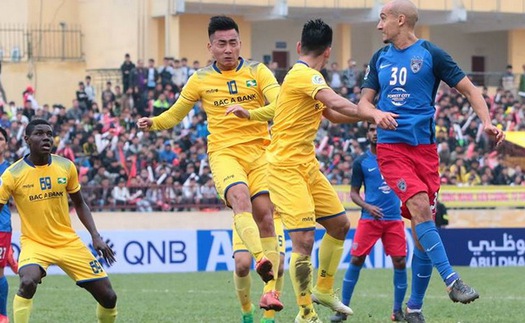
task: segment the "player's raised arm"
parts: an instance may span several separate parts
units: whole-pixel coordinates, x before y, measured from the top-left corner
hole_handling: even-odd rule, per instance
[[[84,226],[88,231],[91,234],[93,247],[94,247],[98,254],[103,256],[103,257],[109,265],[113,264],[116,260],[113,251],[102,238],[98,232],[92,214],[83,197],[80,190],[76,192],[70,194],[71,199],[74,205],[77,215]]]
[[[480,90],[465,76],[459,83],[455,86],[457,90],[465,96],[471,105],[473,109],[482,122],[484,130],[488,135],[495,137],[496,141],[496,145],[498,145],[504,140],[505,136],[504,132],[492,124],[492,121],[488,111],[489,110]]]

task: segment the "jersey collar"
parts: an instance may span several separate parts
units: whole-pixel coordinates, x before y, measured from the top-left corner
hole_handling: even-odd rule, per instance
[[[241,57],[238,58],[239,62],[237,68],[236,67],[235,71],[239,71],[243,65],[244,63],[244,59]],[[214,61],[212,65],[212,68],[217,72],[220,74],[222,74],[222,72],[218,67],[216,64],[216,61]]]
[[[308,67],[310,67],[309,64],[304,61],[300,60],[297,60],[297,63],[303,64]]]
[[[28,154],[23,157],[24,162],[30,166],[34,168],[36,168],[36,166],[30,161],[28,157],[29,157],[29,154]],[[51,165],[52,161],[52,157],[53,156],[49,155],[49,160],[47,166]],[[40,164],[39,166],[41,166]]]

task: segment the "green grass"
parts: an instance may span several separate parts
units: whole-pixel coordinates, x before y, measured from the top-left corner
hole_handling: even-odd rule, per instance
[[[231,271],[211,273],[138,274],[111,274],[111,281],[118,295],[118,322],[240,322],[239,308],[234,292]],[[525,322],[525,279],[525,268],[513,267],[511,268],[458,268],[464,280],[475,287],[482,297],[472,304],[466,305],[452,303],[448,298],[443,284],[435,271],[426,299],[424,310],[427,322],[466,323],[503,322]],[[66,276],[48,276],[39,287],[34,300],[31,322],[95,322],[95,302],[87,292],[79,288]],[[390,322],[389,318],[392,300],[392,270],[368,270],[364,269],[355,290],[352,305],[355,315],[347,322]],[[286,273],[285,289],[282,299],[286,308],[277,315],[278,322],[293,322],[297,309],[288,273]],[[253,274],[252,293],[253,301],[256,305],[263,286]],[[9,301],[9,313],[12,313],[12,297],[17,290],[18,281],[17,277],[9,277],[10,290]],[[328,322],[331,312],[326,308],[315,306],[323,322]],[[344,272],[340,271],[337,276],[337,287],[341,286],[341,282]],[[257,311],[257,318],[261,317],[261,311]]]

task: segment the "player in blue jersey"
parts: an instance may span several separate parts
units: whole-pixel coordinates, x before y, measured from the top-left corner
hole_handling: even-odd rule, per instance
[[[4,274],[4,269],[9,262],[9,257],[12,258],[11,239],[12,235],[11,220],[11,213],[8,205],[4,205],[0,212],[0,323],[4,322],[8,322],[7,313],[8,282]],[[10,165],[4,158],[4,152],[7,148],[8,137],[5,129],[0,127],[0,175],[4,173],[4,172]],[[17,264],[15,263],[16,267],[11,267],[16,274],[17,272]]]
[[[387,45],[375,53],[370,61],[363,86],[362,97],[358,105],[359,114],[364,118],[373,118],[379,127],[378,134],[377,156],[380,169],[388,185],[392,188],[403,203],[402,215],[411,219],[412,230],[416,244],[412,265],[413,275],[411,296],[407,304],[406,318],[408,322],[425,322],[421,310],[424,296],[433,267],[437,269],[447,287],[451,300],[455,302],[469,303],[480,297],[477,292],[463,282],[451,266],[433,219],[437,197],[440,186],[438,167],[439,163],[435,139],[434,100],[440,81],[454,87],[467,98],[482,123],[484,132],[495,138],[496,145],[504,140],[504,133],[492,124],[486,104],[479,89],[474,85],[446,52],[428,41],[417,38],[414,32],[415,25],[418,19],[418,11],[414,4],[407,0],[393,0],[383,6],[377,27]],[[390,115],[377,115],[381,111],[397,114],[396,119]],[[378,93],[377,109],[373,104]]]
[[[376,124],[369,124],[367,137],[370,143],[370,149],[356,159],[353,163],[351,185],[351,195],[352,201],[362,208],[361,215],[354,237],[351,252],[351,260],[343,281],[342,302],[349,307],[354,288],[357,283],[363,264],[376,242],[381,239],[386,254],[391,256],[394,269],[394,303],[391,317],[392,321],[404,321],[402,306],[407,287],[406,260],[406,241],[404,223],[401,218],[399,199],[385,182],[379,170],[376,156],[377,130]],[[337,312],[331,319],[331,323],[346,321],[346,315]],[[365,199],[361,198],[360,191],[364,184]]]

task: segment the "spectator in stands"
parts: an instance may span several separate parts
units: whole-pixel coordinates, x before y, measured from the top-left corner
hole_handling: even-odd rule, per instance
[[[348,59],[348,67],[342,71],[342,79],[344,87],[346,87],[349,91],[353,91],[353,88],[357,85],[359,72],[357,69],[356,65],[356,61],[352,59]]]
[[[163,66],[162,66],[158,69],[158,73],[160,78],[161,84],[161,88],[165,86],[166,84],[170,84],[172,82],[172,78],[174,74],[174,70],[172,66],[170,64],[170,58],[168,57],[164,57],[163,62]]]
[[[212,179],[208,179],[206,183],[200,187],[200,191],[202,196],[202,204],[209,204],[214,205],[219,203],[218,195],[214,183]]]
[[[117,186],[113,187],[112,192],[112,196],[114,200],[115,205],[124,207],[120,209],[123,211],[127,209],[125,208],[128,204],[131,198],[131,196],[129,190],[126,186],[126,179],[121,177],[120,177],[117,182]]]
[[[165,162],[170,165],[174,163],[173,162],[177,157],[176,153],[172,150],[171,142],[167,141],[164,144],[164,149],[159,152],[159,159],[161,162]]]
[[[126,92],[130,86],[130,77],[131,71],[135,68],[135,64],[131,61],[130,54],[126,53],[125,55],[125,59],[120,68],[122,77],[123,91]]]
[[[515,77],[513,73],[513,66],[509,64],[509,65],[506,66],[506,70],[501,79],[501,85],[504,91],[509,91],[513,94],[514,94],[515,88]]]
[[[116,102],[115,101],[116,97],[115,96],[112,89],[112,83],[111,81],[107,81],[106,83],[106,87],[104,91],[102,91],[101,98],[102,104],[102,108],[107,107],[108,103]]]
[[[148,61],[147,74],[146,83],[148,91],[149,90],[153,90],[155,87],[159,78],[159,72],[156,70],[155,65],[155,60],[150,58]]]
[[[337,92],[339,92],[342,86],[343,87],[344,86],[343,81],[343,77],[340,70],[337,62],[333,62],[331,65],[331,69],[329,71],[329,84],[332,89]]]
[[[133,68],[130,72],[129,81],[129,88],[124,90],[124,93],[127,93],[127,90],[132,89],[136,87],[138,88],[139,92],[143,92],[147,87],[148,79],[148,69],[144,67],[144,62],[141,58],[137,62],[137,66]]]
[[[95,101],[96,95],[96,90],[94,86],[92,86],[91,81],[91,76],[89,75],[88,74],[85,78],[85,85],[84,90],[87,95],[89,103],[88,107],[86,108],[90,109],[91,108],[91,104]]]
[[[153,116],[157,116],[161,114],[165,111],[170,108],[170,105],[166,98],[166,95],[163,93],[161,93],[158,98],[153,104]]]

